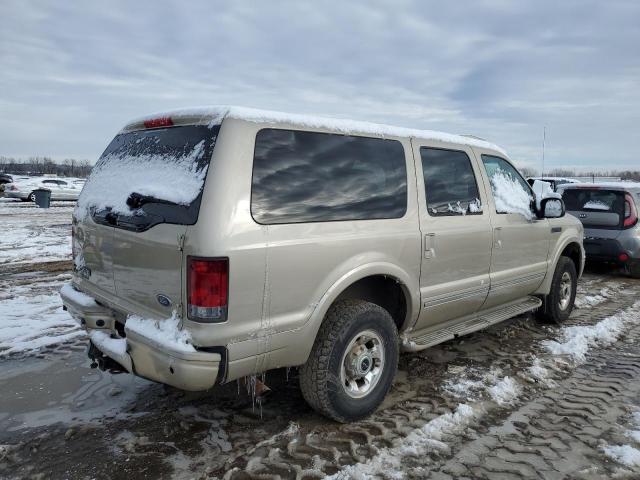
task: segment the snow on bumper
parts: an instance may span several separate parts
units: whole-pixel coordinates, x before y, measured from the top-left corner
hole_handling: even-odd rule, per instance
[[[60,296],[67,311],[86,328],[93,344],[106,356],[114,360],[128,371],[142,377],[185,390],[196,391],[210,389],[216,382],[221,362],[221,354],[199,351],[189,345],[190,348],[175,342],[175,338],[170,335],[165,339],[162,334],[169,333],[163,328],[139,328],[141,322],[138,320],[131,323],[137,328],[125,328],[126,338],[118,338],[115,328],[115,313],[109,308],[101,305],[88,295],[67,284],[60,290]],[[164,321],[154,322],[161,326]],[[166,319],[170,322],[176,319]]]

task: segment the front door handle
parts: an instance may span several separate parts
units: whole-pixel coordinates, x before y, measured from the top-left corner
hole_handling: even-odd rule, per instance
[[[435,257],[435,233],[428,233],[424,235],[424,259],[430,259]]]

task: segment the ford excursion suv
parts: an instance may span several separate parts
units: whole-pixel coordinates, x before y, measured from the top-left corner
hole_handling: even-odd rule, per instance
[[[97,163],[80,196],[73,218],[74,277],[61,291],[64,307],[90,332],[89,356],[103,368],[128,372],[185,390],[200,390],[281,367],[298,367],[302,394],[312,408],[342,423],[366,417],[379,406],[393,383],[400,351],[418,351],[532,310],[558,323],[569,317],[584,262],[582,223],[566,214],[560,198],[535,199],[532,190],[501,149],[481,139],[343,120],[335,120],[231,107],[214,107],[158,114],[133,121],[117,134]]]

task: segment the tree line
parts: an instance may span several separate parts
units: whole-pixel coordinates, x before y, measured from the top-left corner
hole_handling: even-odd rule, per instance
[[[61,161],[55,161],[49,157],[41,157],[37,156],[26,159],[18,159],[10,157],[0,156],[0,173],[20,175],[30,175],[35,176],[49,174],[64,177],[76,177],[85,178],[90,174],[92,167],[89,160],[65,159]]]
[[[544,171],[544,177],[595,177],[595,179],[603,177],[620,177],[621,180],[634,181],[640,181],[640,170],[591,170],[593,171],[580,170],[580,171],[568,168],[554,168]],[[522,174],[527,177],[532,177],[541,176],[540,170],[527,167],[519,168],[519,169]]]
[[[23,175],[35,175],[52,174],[67,177],[78,177],[85,178],[90,174],[92,166],[88,160],[67,159],[60,161],[55,161],[49,157],[31,157],[25,160],[0,155],[0,173]],[[563,177],[619,177],[624,180],[640,181],[640,170],[619,170],[579,171],[567,168],[555,168],[544,172],[544,176]],[[541,171],[528,167],[524,167],[519,169],[525,177],[540,176]]]

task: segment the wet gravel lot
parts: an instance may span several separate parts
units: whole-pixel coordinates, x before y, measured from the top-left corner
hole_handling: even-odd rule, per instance
[[[261,406],[235,382],[209,392],[185,393],[127,375],[112,375],[90,368],[85,351],[86,337],[69,325],[33,334],[59,338],[30,351],[0,353],[0,478],[264,478],[376,477],[381,478],[640,478],[640,468],[618,453],[640,447],[633,435],[635,413],[640,410],[640,323],[636,322],[640,283],[612,270],[589,270],[580,282],[577,307],[566,326],[543,325],[527,315],[419,353],[402,355],[395,384],[385,404],[370,419],[350,425],[338,425],[310,411],[299,393],[295,370],[268,372],[266,380],[273,392]],[[68,259],[60,257],[18,262],[0,273],[0,291],[18,293],[26,299],[49,299],[68,277]],[[582,357],[552,353],[546,341],[560,341],[571,326],[594,326],[623,312],[624,328],[610,343],[594,340]],[[54,302],[43,309],[26,311],[37,319],[57,310]],[[16,296],[7,294],[0,298],[1,306]],[[52,228],[65,222],[51,222]]]

